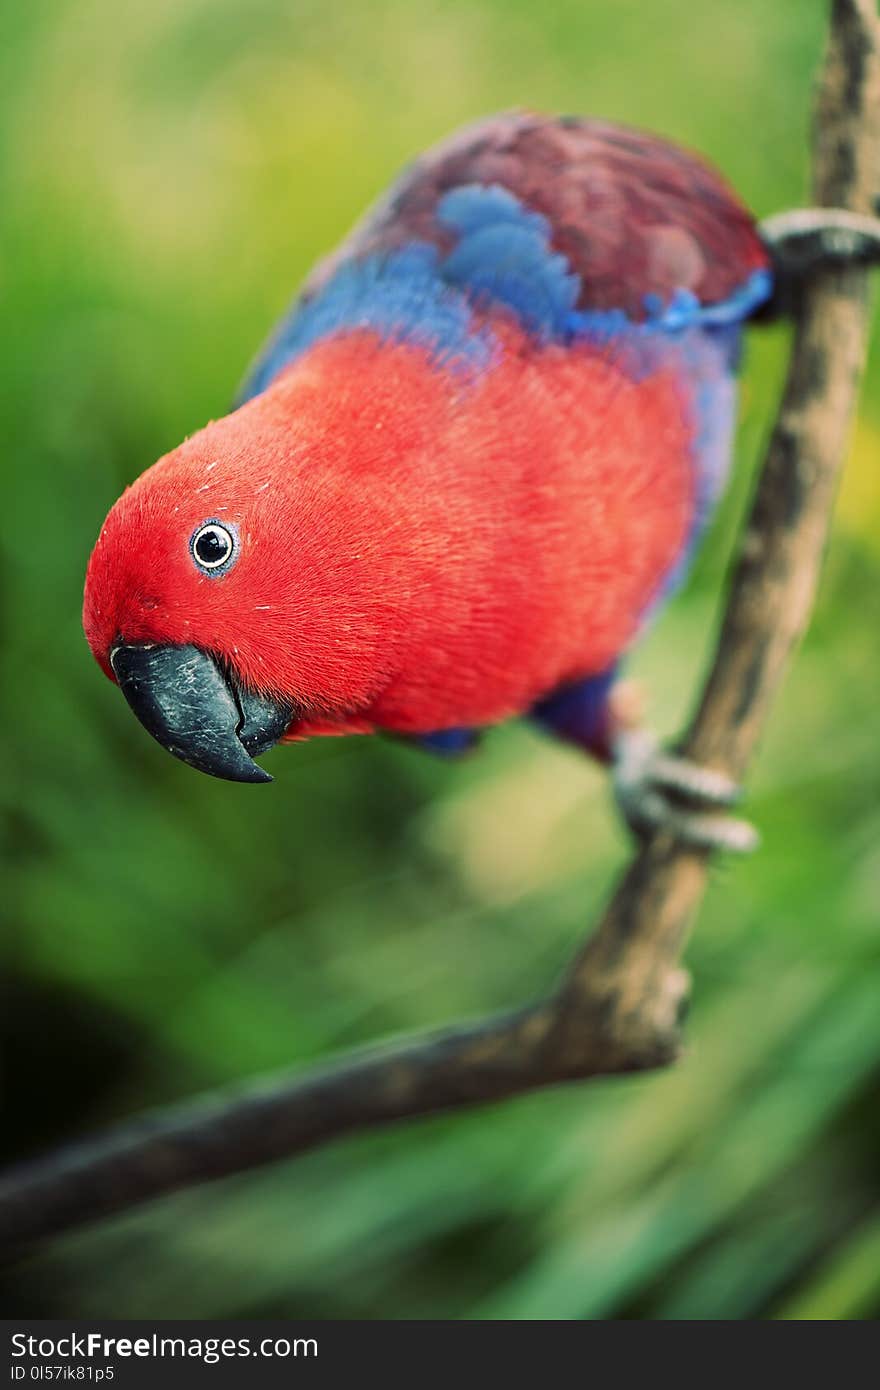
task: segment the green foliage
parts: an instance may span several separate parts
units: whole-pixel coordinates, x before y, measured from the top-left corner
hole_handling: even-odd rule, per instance
[[[474,760],[451,767],[382,740],[320,741],[269,756],[277,784],[257,791],[200,778],[152,745],[90,660],[78,619],[84,564],[107,507],[141,468],[225,406],[245,363],[305,272],[413,152],[467,118],[514,103],[600,113],[659,129],[707,152],[762,214],[804,198],[809,91],[821,47],[826,6],[581,0],[317,5],[313,0],[156,0],[119,6],[106,0],[37,1],[9,8],[0,59],[3,142],[3,562],[4,1044],[7,1153],[21,1153],[153,1104],[387,1034],[515,1003],[549,986],[628,853],[598,772],[524,727],[497,731]],[[878,1310],[879,818],[877,806],[878,374],[870,373],[815,622],[769,727],[749,795],[765,848],[747,865],[720,864],[688,959],[696,981],[689,1054],[671,1074],[554,1092],[341,1144],[303,1160],[176,1198],[58,1243],[25,1266],[7,1300],[29,1314],[639,1318],[867,1317]],[[633,663],[655,693],[655,721],[671,733],[684,717],[706,655],[727,559],[780,383],[784,331],[751,339],[736,480],[690,585]]]

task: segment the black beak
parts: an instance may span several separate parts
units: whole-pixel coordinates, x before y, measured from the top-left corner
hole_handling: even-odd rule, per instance
[[[212,656],[193,646],[127,645],[121,642],[110,650],[110,663],[122,693],[139,721],[164,748],[186,763],[213,776],[239,782],[268,782],[273,779],[249,756],[262,754],[278,740],[293,718],[293,706],[236,686]]]

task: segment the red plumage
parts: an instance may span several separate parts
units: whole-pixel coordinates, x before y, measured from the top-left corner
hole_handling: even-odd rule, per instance
[[[118,632],[128,641],[194,642],[228,657],[247,684],[287,696],[311,713],[292,733],[349,732],[375,726],[407,732],[492,723],[524,709],[559,682],[603,668],[631,637],[640,615],[681,548],[692,508],[688,413],[678,381],[670,371],[637,385],[620,376],[604,355],[549,347],[537,357],[510,336],[502,366],[481,380],[463,412],[455,380],[428,368],[419,349],[379,345],[360,334],[321,344],[263,395],[195,435],[136,482],[110,515],[90,565],[85,625],[89,642],[103,660]],[[181,541],[207,516],[235,519],[249,553],[221,581],[197,573]]]

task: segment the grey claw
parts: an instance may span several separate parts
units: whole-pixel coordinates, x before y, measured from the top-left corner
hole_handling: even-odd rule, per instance
[[[673,755],[658,752],[651,764],[652,781],[667,790],[709,805],[723,807],[734,805],[742,798],[741,786],[724,774]]]
[[[779,269],[796,278],[819,265],[844,264],[870,264],[880,262],[880,219],[842,209],[808,208],[779,213],[764,220],[759,228],[763,240],[771,251]]]
[[[759,838],[754,828],[746,821],[713,813],[713,809],[732,805],[740,798],[740,787],[726,775],[660,750],[656,738],[644,729],[627,731],[619,737],[615,750],[614,789],[616,800],[630,828],[640,837],[662,829],[694,848],[724,850],[746,854],[757,847]],[[683,805],[683,801],[694,803],[693,808]]]
[[[654,828],[663,828],[692,848],[724,851],[741,854],[751,853],[759,846],[760,839],[756,829],[747,821],[727,816],[711,815],[684,812],[680,813],[669,811]]]

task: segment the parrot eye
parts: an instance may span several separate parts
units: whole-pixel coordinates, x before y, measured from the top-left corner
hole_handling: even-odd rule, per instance
[[[217,521],[210,521],[201,525],[192,536],[190,546],[195,561],[199,568],[208,573],[216,574],[229,568],[235,553],[236,539],[232,531]]]

